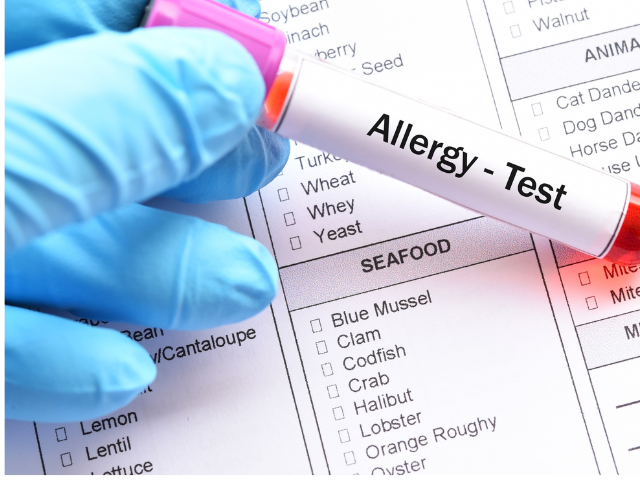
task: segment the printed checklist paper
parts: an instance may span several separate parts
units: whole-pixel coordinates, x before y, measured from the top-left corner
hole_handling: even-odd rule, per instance
[[[332,155],[292,142],[291,157],[281,176],[247,199],[195,206],[157,199],[151,205],[221,223],[261,241],[274,254],[280,270],[281,290],[270,308],[248,321],[208,331],[177,332],[75,318],[95,328],[115,328],[144,346],[158,367],[158,379],[125,408],[104,417],[73,423],[6,422],[6,472],[43,474],[298,473],[308,474],[509,473],[640,474],[640,268],[610,264],[470,211]],[[640,183],[640,4],[634,0],[510,0],[460,0],[444,2],[361,0],[262,0],[262,20],[282,30],[293,47],[359,73],[365,77],[488,126],[498,128],[552,152]]]

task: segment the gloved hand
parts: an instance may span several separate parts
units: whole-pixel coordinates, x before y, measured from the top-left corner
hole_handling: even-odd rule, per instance
[[[196,29],[162,28],[132,30],[140,20],[147,0],[6,0],[5,263],[5,317],[5,412],[7,418],[42,421],[71,421],[92,418],[126,405],[156,377],[155,365],[144,348],[118,332],[90,326],[37,311],[40,307],[59,309],[94,320],[123,321],[169,329],[204,329],[249,318],[271,303],[277,288],[277,268],[267,250],[255,241],[198,219],[157,210],[136,203],[161,194],[186,201],[199,202],[242,197],[265,185],[279,173],[288,156],[288,142],[254,126],[266,90],[253,59],[238,43],[218,33]],[[259,14],[258,0],[242,3],[244,12]]]

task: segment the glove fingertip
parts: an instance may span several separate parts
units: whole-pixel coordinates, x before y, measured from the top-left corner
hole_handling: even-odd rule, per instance
[[[102,369],[100,383],[102,391],[114,397],[114,401],[120,397],[125,404],[156,379],[157,371],[155,365],[148,352],[138,344],[126,338],[119,332],[105,329],[101,334],[101,341],[118,346],[118,353],[117,358],[110,358],[106,368]]]
[[[282,172],[289,158],[291,149],[290,140],[274,133],[270,135],[265,135],[264,137],[267,144],[267,148],[270,152],[271,164],[267,175],[265,175],[261,183],[256,189],[257,190],[262,188],[268,184]]]
[[[88,326],[65,319],[15,307],[5,307],[5,416],[10,419],[48,422],[79,421],[104,415],[125,406],[146,388],[155,379],[156,373],[155,365],[148,353],[138,344],[116,331]]]
[[[263,281],[262,288],[262,295],[260,296],[260,300],[263,304],[260,306],[259,311],[267,307],[274,299],[278,291],[279,277],[278,269],[274,259],[266,247],[255,240],[256,257],[260,270],[262,270],[262,277]]]
[[[198,301],[192,303],[194,309],[184,316],[180,325],[174,327],[182,329],[210,328],[245,320],[258,314],[272,302],[278,291],[279,277],[276,263],[268,250],[256,240],[234,232],[222,226],[203,223],[198,237],[204,239],[208,237],[215,240],[204,241],[191,252],[191,278],[199,278],[200,282],[192,287],[192,292],[198,291]],[[217,251],[217,255],[212,255],[211,251]],[[195,275],[196,270],[201,273]]]

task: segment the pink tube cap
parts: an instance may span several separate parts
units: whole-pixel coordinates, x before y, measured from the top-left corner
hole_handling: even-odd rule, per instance
[[[175,26],[213,29],[222,32],[235,39],[245,47],[255,60],[261,72],[268,92],[276,76],[286,45],[286,38],[282,32],[253,18],[212,0],[152,0],[147,8],[147,13],[142,23],[145,27],[164,26]]]

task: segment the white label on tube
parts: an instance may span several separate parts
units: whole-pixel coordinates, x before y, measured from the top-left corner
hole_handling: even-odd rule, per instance
[[[320,61],[303,58],[277,131],[282,135],[323,150],[428,191],[473,210],[556,240],[595,256],[603,256],[608,252],[621,224],[628,200],[629,182],[559,156],[371,83]]]

